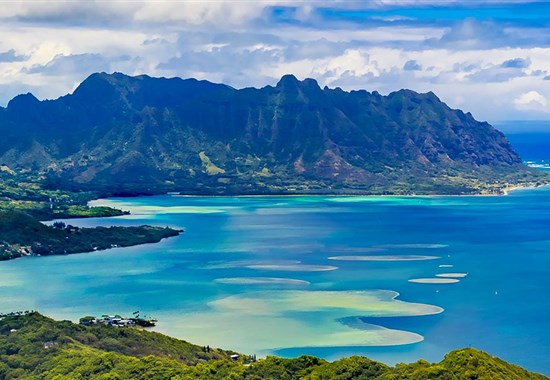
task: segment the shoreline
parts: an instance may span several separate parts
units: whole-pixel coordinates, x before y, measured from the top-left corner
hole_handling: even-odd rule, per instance
[[[503,189],[503,195],[507,196],[511,192],[521,190],[530,190],[539,189],[550,188],[550,184],[542,184],[544,185],[534,186],[513,186]]]
[[[357,197],[388,198],[433,198],[456,197],[487,197],[508,196],[511,192],[521,190],[530,190],[548,188],[550,184],[538,185],[515,185],[502,188],[499,193],[457,194],[404,194],[400,195],[392,194],[352,194],[348,193],[338,194],[271,194],[257,194],[235,195],[206,195],[184,194],[176,192],[168,192],[155,195],[167,195],[176,197],[191,198],[273,198],[296,197],[323,197],[327,198],[336,197],[346,197],[353,198]],[[88,207],[94,207],[93,203],[113,198],[99,198],[88,201]],[[32,255],[23,255],[1,261],[10,261],[14,259],[30,256]],[[82,252],[75,252],[71,254],[87,253],[93,251],[84,251]],[[131,199],[139,196],[133,196],[131,197],[117,197],[122,199],[126,198]],[[149,243],[150,244],[155,244],[168,237],[166,237],[158,241]],[[131,245],[133,246],[146,244],[148,243],[140,243]],[[113,218],[114,216],[103,217],[106,218]],[[109,248],[101,250],[109,250]],[[69,219],[76,219],[74,218],[66,218]],[[50,222],[55,220],[53,218]]]
[[[129,199],[146,196],[153,196],[166,195],[185,198],[250,198],[301,197],[309,196],[314,197],[357,197],[406,198],[423,197],[427,198],[432,197],[474,197],[507,196],[510,192],[518,190],[528,190],[541,189],[546,187],[550,187],[550,183],[541,185],[515,185],[501,188],[498,192],[482,192],[467,194],[391,194],[345,193],[338,194],[330,193],[309,193],[277,194],[271,193],[267,194],[206,194],[202,195],[192,194],[185,194],[178,192],[165,192],[156,194],[118,197],[102,197],[89,201],[88,206],[92,202],[103,199]]]
[[[521,194],[509,200],[513,203],[518,199],[521,200],[526,200],[530,198],[531,196],[536,197],[537,193],[533,192],[533,193],[524,194],[526,195]],[[497,198],[493,199],[480,199],[479,202],[482,203],[502,203],[500,202],[508,203],[508,200],[504,198],[495,199]],[[139,204],[148,203],[148,200],[149,201],[154,204],[158,202],[154,198],[149,200],[145,198],[140,201],[136,202]],[[440,202],[443,203],[462,203],[461,201],[455,198],[458,201],[454,202],[452,198],[447,198],[449,199],[444,199]],[[471,198],[473,199],[468,199],[463,202],[465,203],[470,203],[475,204],[478,200]],[[217,201],[209,201],[209,200],[205,198],[204,201],[205,204],[213,203],[217,203]],[[266,197],[265,202],[269,203],[273,201],[273,203],[278,203],[275,201],[277,200],[272,200]],[[182,198],[182,203],[195,203],[194,201],[190,200],[187,202],[183,199]],[[499,292],[502,296],[504,294],[504,290],[500,289],[499,288]],[[539,191],[539,195],[541,195],[544,197],[549,193],[540,193]],[[240,202],[237,200],[234,201],[237,203],[247,203],[247,201],[244,201]],[[121,261],[113,257],[113,261],[111,262],[117,261]],[[460,209],[461,205],[457,205],[459,211],[464,209]],[[174,203],[178,203],[176,198],[171,198],[174,199]],[[160,315],[158,316],[161,321],[164,319]],[[315,202],[317,201],[313,198],[309,200]],[[295,202],[290,199],[289,200],[290,204]],[[204,202],[199,201],[195,202],[200,204]],[[308,201],[307,197],[304,201],[304,202],[308,202]],[[410,198],[412,202],[414,202],[414,198]],[[167,197],[166,199],[170,202],[170,198]],[[223,198],[220,202],[220,203],[224,203]],[[357,246],[361,246],[362,244],[357,243]],[[440,297],[444,294],[442,293],[437,297]],[[424,203],[423,201],[419,201],[418,203]],[[457,268],[459,268],[458,263],[454,263],[457,264]],[[284,203],[284,199],[280,201]],[[159,250],[163,250],[162,246]],[[322,202],[321,198],[318,200]],[[250,201],[254,203],[253,199]],[[181,242],[185,244],[184,240]],[[434,202],[439,203],[437,200]],[[135,202],[132,200],[127,200],[130,201]],[[385,202],[382,199],[381,202]],[[497,209],[501,207],[499,205]],[[336,243],[334,247],[337,247]],[[120,310],[118,309],[112,309],[115,310]],[[366,207],[371,207],[367,205]],[[461,247],[461,251],[462,249],[464,247]],[[228,198],[228,202],[230,201]],[[135,309],[131,309],[129,310],[133,310]],[[391,202],[391,199],[390,201],[387,202]],[[401,215],[401,213],[398,214]],[[453,256],[454,258],[454,253]]]

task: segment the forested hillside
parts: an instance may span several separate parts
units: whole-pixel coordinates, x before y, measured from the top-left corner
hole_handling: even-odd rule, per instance
[[[141,379],[146,380],[177,379],[269,379],[296,380],[331,379],[395,380],[399,379],[484,380],[502,379],[511,380],[542,380],[548,377],[530,372],[472,348],[449,352],[441,362],[432,364],[422,360],[411,364],[400,364],[393,367],[358,356],[341,359],[331,363],[313,356],[302,356],[292,359],[269,357],[256,361],[255,357],[213,348],[198,346],[159,334],[136,329],[107,326],[80,326],[67,321],[57,322],[34,312],[27,314],[4,316],[0,319],[0,378],[8,380],[15,379],[51,380],[72,379]]]
[[[31,94],[17,96],[4,108],[0,108],[0,162],[14,172],[40,174],[47,188],[79,191],[90,190],[107,194],[138,194],[171,191],[199,194],[303,193],[438,194],[498,193],[511,184],[533,184],[550,182],[547,175],[526,167],[503,134],[487,123],[476,121],[471,114],[449,108],[432,93],[421,94],[408,90],[402,90],[383,96],[375,92],[320,88],[314,79],[299,80],[291,75],[285,75],[275,87],[235,89],[226,85],[188,79],[96,73],[88,77],[73,93],[54,100],[40,101]]]

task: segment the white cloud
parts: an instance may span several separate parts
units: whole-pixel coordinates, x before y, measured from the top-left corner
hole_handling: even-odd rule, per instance
[[[530,91],[520,95],[519,97],[514,100],[514,102],[518,109],[522,110],[533,111],[550,112],[549,103],[546,97],[536,91]]]
[[[498,4],[520,4],[530,0],[368,0],[368,2],[361,2],[341,0],[339,1],[334,1],[343,4],[341,5],[350,8],[379,8],[383,7],[404,8],[414,6],[420,6],[443,7],[454,5],[477,6],[481,5]]]
[[[251,20],[261,15],[264,8],[279,3],[276,1],[263,1],[190,1],[184,2],[180,1],[168,2],[149,1],[142,3],[142,7],[133,16],[136,21],[162,22],[179,21],[194,25],[212,24],[215,25],[242,25],[243,22]]]
[[[134,75],[197,77],[240,87],[275,84],[283,74],[292,73],[300,78],[313,77],[322,85],[387,93],[404,87],[422,92],[433,91],[452,106],[473,112],[476,117],[488,120],[529,117],[535,107],[543,108],[535,99],[521,104],[523,95],[535,92],[545,99],[550,99],[547,87],[550,70],[550,35],[545,27],[502,24],[497,21],[460,20],[444,25],[438,22],[424,22],[404,17],[361,22],[322,18],[317,7],[340,9],[404,8],[419,5],[420,1],[388,0],[363,2],[300,0],[233,1],[225,0],[203,1],[125,0],[91,1],[24,1],[4,3],[0,10],[0,105],[18,94],[32,91],[40,98],[55,98],[69,92],[92,71],[119,71]],[[283,22],[274,15],[273,5],[289,9],[289,18]],[[471,2],[426,0],[421,3],[436,6]]]
[[[407,27],[371,27],[359,28],[355,25],[343,25],[337,28],[306,28],[295,26],[267,30],[271,33],[281,38],[307,41],[324,39],[333,42],[346,42],[353,41],[370,45],[379,44],[387,44],[393,42],[397,42],[401,43],[405,42],[416,43],[432,40],[437,40],[445,34],[447,28],[431,27],[417,27],[413,26]]]
[[[79,24],[97,25],[99,24],[116,26],[123,22],[127,25],[129,21],[164,24],[178,21],[184,25],[238,26],[257,18],[261,18],[265,8],[278,5],[288,6],[302,5],[302,9],[297,15],[303,17],[308,14],[312,6],[306,1],[295,1],[291,3],[284,0],[257,0],[253,1],[241,0],[226,0],[204,1],[191,0],[183,1],[155,0],[112,0],[108,1],[98,0],[75,0],[33,1],[28,0],[24,1],[4,2],[0,8],[0,19],[41,22],[72,24],[77,20]]]

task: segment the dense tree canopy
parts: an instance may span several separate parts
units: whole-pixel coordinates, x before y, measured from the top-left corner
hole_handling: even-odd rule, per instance
[[[208,349],[156,333],[130,328],[120,328],[109,326],[80,326],[67,321],[57,322],[34,312],[19,315],[3,316],[0,321],[0,379],[61,380],[88,379],[111,380],[141,379],[146,380],[223,379],[332,380],[356,379],[367,380],[429,379],[452,380],[494,380],[498,379],[517,380],[529,379],[538,380],[549,379],[543,375],[531,373],[519,367],[472,348],[450,352],[440,363],[431,364],[423,360],[410,364],[399,364],[394,367],[356,356],[341,359],[331,363],[319,358],[309,356],[287,359],[272,356],[256,361],[248,355],[239,355],[237,359],[231,357],[234,352],[217,349]]]

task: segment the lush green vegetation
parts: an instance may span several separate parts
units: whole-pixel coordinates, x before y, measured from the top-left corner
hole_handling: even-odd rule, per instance
[[[236,358],[230,359],[234,352],[198,346],[160,334],[131,328],[120,328],[108,326],[80,326],[67,321],[56,322],[35,312],[25,314],[0,317],[0,378],[5,380],[20,379],[46,380],[101,379],[145,379],[150,380],[173,379],[249,379],[316,380],[351,379],[396,380],[400,379],[483,380],[505,379],[510,380],[549,380],[545,376],[532,373],[475,349],[465,349],[451,352],[439,363],[432,364],[422,360],[411,364],[402,364],[392,367],[358,356],[341,359],[331,363],[319,358],[309,356],[287,359],[272,356],[256,361],[248,355],[240,355]]]
[[[0,260],[6,260],[28,255],[70,254],[105,249],[117,246],[122,247],[157,242],[164,238],[177,235],[179,232],[173,229],[145,226],[136,227],[80,228],[56,222],[55,227],[49,227],[39,222],[43,220],[94,217],[107,217],[123,215],[127,212],[107,207],[88,207],[87,202],[96,196],[91,193],[82,192],[78,193],[56,190],[44,190],[42,178],[27,172],[17,172],[3,165],[0,174]]]
[[[74,192],[44,189],[44,177],[40,174],[23,170],[19,171],[12,170],[4,166],[5,170],[0,171],[0,211],[23,211],[40,220],[48,220],[58,218],[93,217],[106,217],[123,215],[127,213],[117,209],[106,207],[88,207],[87,202],[95,198],[95,194],[87,192]]]
[[[550,183],[550,175],[525,166],[504,135],[486,123],[476,121],[471,114],[449,108],[432,93],[421,94],[408,90],[400,90],[385,96],[372,92],[322,88],[312,79],[299,81],[291,75],[285,75],[275,87],[237,89],[204,81],[127,76],[120,73],[111,74],[97,73],[86,79],[73,93],[55,100],[41,102],[30,94],[15,97],[5,109],[0,108],[0,157],[6,174],[22,172],[39,173],[46,188],[54,190],[96,191],[108,194],[130,195],[180,191],[190,194],[264,194],[300,193],[349,194],[457,194],[498,193],[510,185],[528,185]]]
[[[101,250],[117,246],[122,247],[140,244],[157,242],[164,238],[178,235],[179,231],[173,229],[147,226],[131,227],[114,227],[78,228],[58,221],[52,226],[45,225],[23,212],[13,210],[11,211],[0,211],[0,251],[0,260],[5,260],[31,254],[36,255],[67,254]]]

